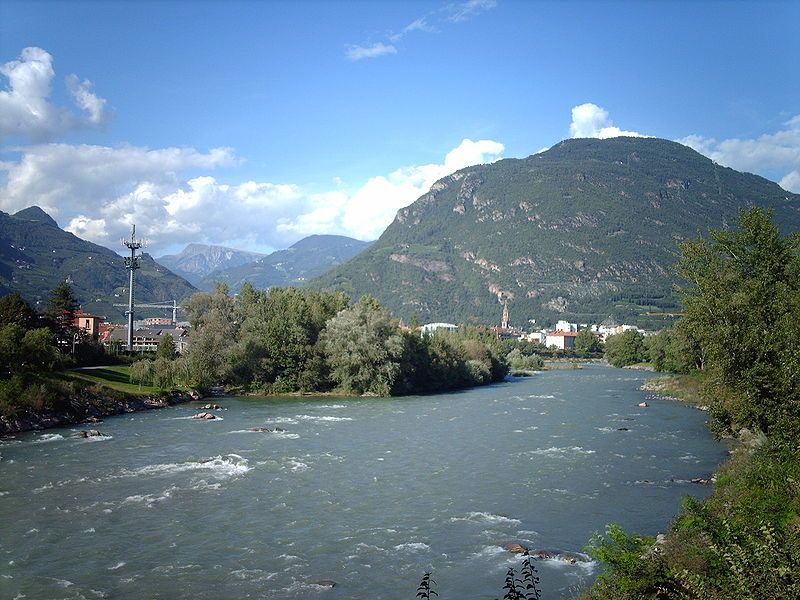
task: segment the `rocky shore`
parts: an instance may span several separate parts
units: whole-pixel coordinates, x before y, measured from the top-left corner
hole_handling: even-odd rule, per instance
[[[86,423],[97,423],[104,417],[145,410],[161,408],[180,403],[201,399],[201,395],[194,391],[187,392],[175,391],[159,395],[136,396],[110,390],[100,393],[87,390],[76,396],[72,396],[59,400],[56,408],[47,408],[40,410],[24,409],[12,416],[0,416],[0,435]]]

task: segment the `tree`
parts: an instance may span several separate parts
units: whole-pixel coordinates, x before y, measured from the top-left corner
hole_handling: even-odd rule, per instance
[[[37,320],[37,314],[18,293],[13,293],[0,298],[0,327],[13,323],[19,325],[25,329],[29,329],[34,326]]]
[[[62,349],[71,348],[77,329],[74,324],[78,304],[70,285],[65,281],[60,283],[52,290],[46,307],[45,314],[52,324],[59,345]]]
[[[629,330],[622,333],[608,337],[605,344],[605,351],[604,356],[609,363],[615,367],[621,367],[641,362],[646,359],[643,335],[635,330]]]
[[[709,239],[682,243],[678,272],[687,283],[680,291],[685,304],[684,326],[694,334],[707,366],[705,396],[711,405],[713,421],[718,433],[734,433],[743,427],[754,428],[788,441],[800,434],[800,277],[800,233],[782,237],[769,212],[756,208],[739,211],[739,229],[710,231]]]
[[[404,339],[396,323],[386,309],[382,308],[376,299],[370,296],[363,296],[355,305],[342,311],[328,322],[321,336],[324,353],[331,368],[331,377],[344,390],[357,394],[370,393],[387,396],[392,393],[401,371],[401,362],[405,348]]]
[[[140,391],[143,385],[149,385],[152,383],[154,372],[153,362],[148,359],[144,359],[134,362],[129,369],[129,381],[132,383],[138,384]]]
[[[686,327],[679,323],[675,327],[667,329],[645,338],[645,344],[649,360],[657,371],[662,371],[685,374],[695,370],[701,370],[703,365],[702,355],[696,342],[685,331]]]
[[[174,360],[177,356],[176,346],[173,338],[171,334],[167,333],[162,335],[161,339],[159,342],[156,354],[156,360],[161,358],[169,360]]]
[[[575,351],[581,353],[587,353],[598,352],[602,350],[602,346],[597,336],[588,330],[585,329],[578,332],[575,339]]]

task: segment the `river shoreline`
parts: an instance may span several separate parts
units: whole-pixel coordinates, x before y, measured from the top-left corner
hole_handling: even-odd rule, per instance
[[[81,392],[80,396],[70,396],[58,402],[59,408],[36,410],[29,408],[24,409],[12,416],[0,416],[0,436],[10,435],[27,431],[38,431],[46,429],[82,424],[91,424],[99,422],[106,417],[147,410],[162,408],[195,400],[203,399],[200,394],[192,391],[188,392],[175,391],[159,395],[133,395],[109,389],[102,393],[91,392],[87,390]]]

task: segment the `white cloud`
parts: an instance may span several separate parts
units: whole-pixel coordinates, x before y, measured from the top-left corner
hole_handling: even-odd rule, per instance
[[[354,61],[365,59],[378,57],[391,54],[396,54],[397,52],[396,48],[390,44],[385,44],[381,42],[378,42],[368,46],[351,45],[346,48],[346,56],[349,60]]]
[[[465,2],[456,3],[448,6],[448,15],[447,19],[454,22],[458,22],[467,20],[485,11],[495,8],[497,4],[496,0],[468,0]]]
[[[795,170],[789,173],[780,180],[779,185],[784,189],[788,191],[800,194],[800,171]]]
[[[440,31],[439,26],[445,26],[468,20],[484,12],[495,8],[497,4],[496,0],[468,0],[464,1],[448,4],[416,19],[398,31],[385,35],[388,43],[378,42],[368,45],[350,45],[345,48],[345,57],[352,61],[378,57],[398,53],[396,45],[409,34],[414,32],[435,33]]]
[[[575,138],[595,138],[604,139],[623,136],[638,137],[646,137],[637,132],[622,130],[614,126],[607,111],[593,103],[585,103],[572,108],[572,121],[570,125],[570,137]]]
[[[708,138],[698,135],[690,135],[676,141],[689,146],[720,164],[739,170],[751,172],[774,171],[791,171],[779,182],[782,187],[790,191],[800,192],[798,169],[800,171],[800,115],[796,115],[784,123],[784,127],[775,133],[764,134],[754,139],[746,139],[732,138],[719,141],[713,138]]]
[[[89,80],[85,80],[81,81],[76,75],[72,74],[66,78],[66,84],[77,106],[87,113],[87,117],[89,122],[95,125],[103,124],[107,118],[105,110],[106,100],[98,97],[90,91],[92,84]]]
[[[473,141],[465,138],[460,144],[446,155],[442,163],[403,167],[388,174],[370,178],[366,183],[349,195],[339,194],[330,194],[309,197],[308,210],[293,219],[286,219],[279,226],[279,230],[304,235],[324,232],[321,228],[322,219],[328,219],[327,233],[339,233],[366,240],[376,239],[391,222],[398,210],[410,204],[427,191],[436,180],[465,167],[497,160],[504,150],[503,144],[490,140]]]
[[[8,79],[8,90],[0,90],[0,136],[22,136],[34,140],[48,139],[72,129],[96,126],[106,122],[105,101],[90,91],[91,84],[88,80],[80,81],[76,75],[67,76],[66,82],[77,107],[86,114],[83,118],[63,107],[57,106],[49,101],[52,82],[55,75],[52,56],[42,48],[28,47],[23,49],[18,60],[12,60],[0,66],[0,73]]]
[[[392,220],[396,212],[424,194],[436,180],[465,166],[496,160],[504,150],[503,144],[488,140],[464,140],[438,163],[406,167],[370,179],[355,190],[347,191],[333,182],[329,191],[313,192],[296,185],[253,181],[231,184],[206,174],[187,178],[184,172],[207,171],[237,163],[232,151],[222,148],[203,153],[191,148],[149,149],[133,147],[114,148],[85,145],[48,144],[24,148],[19,162],[7,163],[7,184],[0,188],[0,208],[11,213],[36,203],[80,237],[115,248],[117,240],[128,234],[132,223],[150,242],[150,251],[157,255],[167,247],[195,242],[220,244],[244,249],[265,250],[285,247],[301,237],[316,233],[337,233],[364,239],[375,239]]]

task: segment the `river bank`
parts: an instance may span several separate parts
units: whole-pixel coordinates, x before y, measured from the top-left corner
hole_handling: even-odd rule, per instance
[[[107,388],[96,389],[96,387],[83,389],[78,392],[50,399],[47,405],[38,408],[28,407],[20,408],[14,415],[0,415],[0,436],[29,431],[60,427],[84,423],[97,423],[105,417],[153,409],[163,408],[188,401],[201,399],[200,394],[192,391],[188,392],[176,391],[155,395],[135,395]]]

